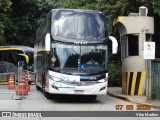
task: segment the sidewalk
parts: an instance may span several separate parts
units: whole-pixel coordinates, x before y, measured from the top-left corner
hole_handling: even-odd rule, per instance
[[[108,87],[108,91],[107,94],[113,97],[117,97],[116,98],[131,102],[138,104],[144,104],[151,105],[153,108],[160,109],[160,100],[148,100],[146,96],[145,95],[141,96],[136,95],[134,96],[126,95],[122,94],[122,87]]]

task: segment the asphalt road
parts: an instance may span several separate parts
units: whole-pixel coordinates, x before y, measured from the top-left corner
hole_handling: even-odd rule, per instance
[[[60,111],[56,113],[59,115],[56,119],[55,116],[54,119],[58,120],[64,119],[61,117],[64,117],[63,115],[61,116],[61,111],[105,111],[109,116],[113,116],[112,120],[117,118],[115,117],[117,113],[115,111],[124,111],[129,113],[129,118],[125,117],[118,117],[118,120],[128,120],[132,119],[137,120],[149,120],[152,118],[150,117],[149,116],[150,119],[147,118],[149,117],[131,117],[134,116],[128,112],[131,111],[136,111],[137,105],[133,103],[128,102],[114,98],[108,95],[98,96],[96,100],[95,101],[91,101],[83,97],[71,96],[59,97],[55,97],[52,99],[46,99],[42,92],[35,89],[35,85],[31,85],[30,87],[30,91],[27,96],[16,96],[14,90],[13,92],[12,90],[13,94],[9,94],[3,93],[1,88],[0,101],[0,110],[1,112],[6,111],[52,111]],[[67,116],[69,117],[65,117],[65,119],[70,120],[84,120],[84,117],[73,117]],[[50,117],[44,118],[46,117],[34,117],[34,120],[36,119],[41,120],[54,120]],[[87,117],[87,120],[97,120],[98,118],[96,117],[91,117],[91,114],[93,114],[93,116],[97,116],[93,113],[90,114],[90,117]],[[132,106],[134,110],[126,110],[127,105],[128,106]],[[106,120],[106,117],[100,117],[101,120]],[[116,110],[118,105],[119,107],[120,105],[120,110]],[[6,117],[6,118],[2,120],[7,120],[12,118],[10,118]],[[111,113],[107,113],[107,111],[114,111],[112,112]],[[156,116],[155,120],[159,120],[160,118],[158,119]],[[107,117],[107,119],[111,119],[112,118]],[[23,118],[23,120],[27,119],[28,118]],[[68,114],[72,114],[71,112]],[[75,113],[78,114],[78,113],[79,112]],[[0,119],[1,120],[2,116]]]
[[[1,93],[0,98],[0,110],[27,110],[31,111],[35,110],[42,111],[48,110],[49,111],[115,111],[117,105],[123,105],[122,110],[125,110],[127,104],[128,105],[132,105],[136,106],[136,104],[131,103],[111,97],[108,95],[104,95],[98,96],[96,100],[94,101],[89,100],[85,97],[75,96],[64,96],[53,97],[53,99],[47,99],[43,94],[41,91],[37,91],[35,87],[35,85],[30,85],[30,91],[29,91],[27,96],[17,96],[16,97],[15,92],[12,94]]]

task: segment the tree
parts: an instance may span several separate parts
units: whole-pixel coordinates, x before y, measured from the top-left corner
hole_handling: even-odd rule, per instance
[[[12,24],[11,23],[10,19],[9,18],[9,14],[11,11],[11,6],[12,4],[10,0],[0,0],[0,12],[1,10],[0,15],[0,45],[5,45],[6,43],[6,38],[4,34],[7,26],[8,25]]]
[[[155,32],[154,39],[156,43],[156,47],[157,51],[159,51],[160,41],[159,43],[160,36],[159,25],[160,15],[159,17],[160,9],[160,4],[159,0],[0,0],[0,11],[1,9],[0,18],[0,43],[1,45],[10,44],[21,44],[31,46],[33,46],[34,41],[36,32],[40,24],[48,12],[52,9],[61,8],[82,9],[89,9],[98,10],[104,12],[105,15],[108,23],[108,31],[109,35],[113,35],[117,37],[118,39],[119,35],[115,28],[114,30],[112,23],[114,19],[115,19],[119,16],[127,15],[131,12],[138,12],[138,8],[141,6],[145,6],[148,7],[149,11],[149,16],[153,16],[155,19]],[[156,56],[160,56],[160,52],[156,52]]]
[[[35,4],[30,0],[24,0],[26,1],[18,0],[11,0],[12,2],[12,13],[10,13],[10,19],[12,23],[9,27],[8,25],[5,32],[6,39],[8,44],[13,44],[22,45],[33,46],[34,36],[34,32],[35,32],[32,26],[32,20],[30,20],[32,15],[30,14],[34,14]]]
[[[60,8],[81,9],[89,9],[102,11],[105,15],[108,23],[108,31],[109,35],[111,35],[115,36],[119,41],[119,35],[118,31],[114,28],[112,24],[115,19],[119,16],[126,16],[131,12],[138,12],[140,6],[145,6],[147,7],[149,12],[148,15],[154,17],[155,22],[155,34],[153,38],[156,43],[156,57],[160,57],[159,46],[160,48],[160,32],[159,28],[160,24],[160,4],[159,0],[0,0],[0,45],[15,44],[20,44],[34,47],[33,46],[35,38],[36,31],[40,25],[47,13],[52,9]],[[120,47],[119,45],[118,54],[119,55],[114,56],[110,54],[109,55],[110,66],[108,67],[112,68],[110,72],[110,76],[114,76],[116,75],[111,73],[113,73],[120,74],[119,70],[121,70],[116,66],[120,66],[121,60]]]

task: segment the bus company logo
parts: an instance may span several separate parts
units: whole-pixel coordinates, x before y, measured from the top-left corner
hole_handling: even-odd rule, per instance
[[[11,114],[11,112],[2,112],[2,117],[12,117]]]
[[[69,81],[69,77],[66,75],[61,74],[60,76],[60,80],[61,79],[65,81]]]
[[[74,45],[75,44],[87,45],[87,41],[74,41]]]

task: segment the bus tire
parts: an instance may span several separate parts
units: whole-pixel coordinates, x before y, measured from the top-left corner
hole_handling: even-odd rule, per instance
[[[38,91],[42,89],[37,85],[36,84],[36,88]]]
[[[35,84],[36,88],[38,91],[42,89],[37,85],[36,81],[37,81],[36,73],[35,75]]]
[[[52,99],[52,94],[51,94],[46,91],[44,91],[44,96],[48,99]]]

